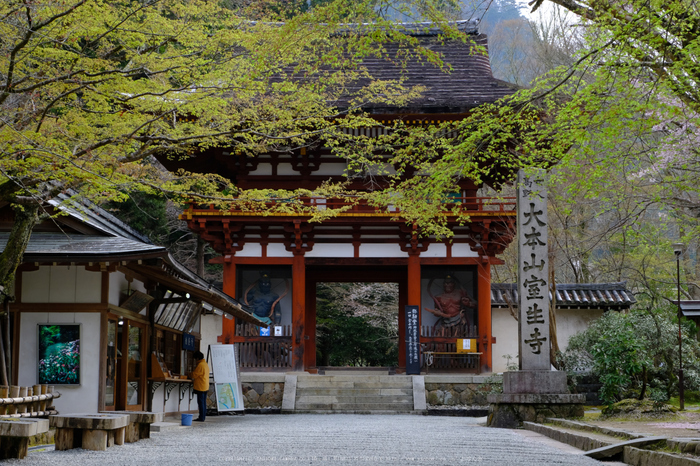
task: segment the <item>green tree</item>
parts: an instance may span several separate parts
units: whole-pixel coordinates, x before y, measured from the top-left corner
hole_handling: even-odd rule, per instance
[[[674,320],[674,312],[666,307],[650,310],[638,310],[627,313],[608,312],[590,326],[587,330],[572,337],[565,353],[561,359],[566,370],[573,371],[590,370],[599,377],[602,384],[599,397],[607,403],[613,403],[624,398],[634,397],[640,400],[650,396],[657,400],[662,398],[667,400],[678,391],[678,379],[676,374],[678,367],[678,324]],[[698,390],[700,381],[698,370],[700,347],[697,340],[691,337],[696,327],[689,322],[683,322],[683,363],[686,389]]]
[[[319,283],[317,287],[317,364],[323,366],[395,366],[398,362],[398,330],[396,317],[398,310],[398,286],[390,283]]]
[[[202,0],[50,0],[42,2],[7,0],[0,8],[0,205],[11,205],[16,217],[7,246],[0,256],[0,286],[12,295],[14,275],[34,225],[40,220],[40,203],[60,192],[73,192],[96,203],[125,200],[129,192],[161,193],[173,199],[198,198],[225,207],[236,198],[258,202],[271,194],[266,192],[242,193],[227,180],[214,175],[163,172],[151,157],[159,152],[182,158],[206,147],[224,145],[253,156],[262,151],[296,147],[336,136],[345,128],[375,124],[360,112],[364,103],[382,101],[397,104],[419,94],[420,88],[408,89],[399,80],[375,81],[359,64],[367,54],[398,60],[406,57],[390,57],[381,43],[391,41],[410,44],[416,41],[377,15],[377,1],[332,1],[297,15],[285,24],[249,20],[232,9]],[[337,34],[342,22],[377,23],[376,32],[369,34],[346,28],[345,34]],[[337,102],[342,95],[354,102],[352,110],[340,110],[328,102]],[[348,95],[347,84],[365,77],[367,85]],[[436,63],[440,59],[426,50],[411,49]],[[9,301],[3,293],[4,327],[9,325],[7,309]],[[10,349],[8,340],[0,348]]]

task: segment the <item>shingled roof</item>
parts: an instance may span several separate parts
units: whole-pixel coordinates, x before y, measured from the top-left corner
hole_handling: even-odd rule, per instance
[[[626,287],[626,282],[615,282],[617,283],[584,284],[556,284],[556,298],[557,308],[566,309],[591,309],[618,310],[630,308],[636,301],[635,297]],[[510,303],[517,308],[518,302],[518,294],[515,283],[502,284],[491,284],[491,301],[492,307],[508,307]],[[551,291],[549,295],[551,300],[552,296]]]
[[[518,89],[515,85],[494,78],[491,69],[487,49],[487,36],[478,32],[477,22],[472,21],[459,21],[451,24],[463,34],[465,41],[445,37],[440,29],[427,23],[404,23],[396,26],[403,32],[417,38],[419,45],[441,55],[444,62],[451,66],[451,70],[443,69],[426,61],[413,58],[407,61],[403,67],[385,57],[395,57],[402,46],[395,44],[384,44],[387,54],[383,57],[365,57],[362,62],[374,80],[393,80],[404,77],[406,86],[426,86],[422,96],[412,101],[404,107],[389,106],[383,103],[368,104],[364,108],[374,114],[419,113],[461,114],[485,103],[491,103],[512,94]],[[370,78],[359,80],[347,87],[352,93],[369,84]],[[341,101],[337,104],[342,108],[347,107],[349,103]]]

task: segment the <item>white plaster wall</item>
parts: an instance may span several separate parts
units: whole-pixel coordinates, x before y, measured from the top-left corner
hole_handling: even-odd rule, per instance
[[[479,257],[478,253],[471,250],[469,244],[460,243],[462,244],[454,244],[452,248],[452,257]]]
[[[82,266],[45,266],[36,271],[24,271],[22,277],[22,301],[26,303],[81,303],[100,302],[101,296],[101,272],[89,272]]]
[[[446,247],[445,243],[433,243],[429,245],[427,250],[421,253],[422,258],[446,257]]]
[[[100,326],[101,316],[99,312],[93,313],[83,312],[79,313],[61,312],[50,313],[38,312],[22,312],[20,322],[19,363],[18,385],[23,386],[31,386],[38,383],[38,335],[37,324],[77,323],[81,324],[80,347],[81,356],[80,367],[81,386],[69,386],[59,385],[54,388],[61,393],[61,397],[56,399],[54,405],[61,414],[76,413],[96,413],[98,409],[98,389],[100,380],[99,369],[100,341]]]
[[[241,251],[236,252],[236,257],[262,257],[262,245],[255,243],[246,243]]]
[[[203,315],[201,318],[201,326],[200,333],[201,337],[200,348],[202,352],[206,355],[208,346],[211,345],[218,344],[217,339],[222,333],[223,321],[224,317],[217,315]]]
[[[293,253],[286,250],[284,244],[278,243],[273,243],[268,245],[267,250],[267,257],[293,257]]]
[[[341,176],[344,174],[346,167],[344,164],[334,163],[325,163],[320,165],[320,167],[316,171],[312,173],[313,175],[326,176]]]
[[[513,356],[514,360],[517,365],[518,345],[518,322],[513,318],[508,309],[498,308],[492,308],[492,334],[496,339],[496,343],[492,345],[492,356],[493,372],[498,373],[506,371],[507,361],[503,356],[508,355]]]
[[[502,356],[509,355],[514,356],[517,365],[518,343],[518,324],[507,309],[495,308],[492,311],[492,332],[498,341],[493,346],[493,372],[502,372],[506,370],[507,360]],[[595,320],[602,316],[603,310],[559,309],[557,313],[557,337],[561,352],[567,348],[569,339],[575,334],[585,330]]]
[[[408,253],[401,250],[400,246],[397,244],[361,244],[359,250],[359,256],[363,258],[374,257],[408,257]]]
[[[337,244],[329,243],[327,244],[315,244],[312,250],[306,253],[304,257],[327,257],[350,258],[354,257],[354,248],[352,244]]]
[[[114,272],[109,274],[109,286],[108,301],[110,304],[118,306],[120,304],[121,296],[126,294],[129,288],[133,291],[139,291],[147,294],[147,292],[142,282],[133,279],[130,286],[125,275],[121,272]],[[97,302],[99,302],[98,298]]]
[[[280,163],[277,168],[277,175],[280,176],[298,175],[299,173],[293,169],[292,164],[290,163]]]
[[[189,402],[189,389],[185,393],[182,401],[178,406],[179,396],[179,386],[173,389],[170,393],[167,401],[164,406],[165,390],[165,384],[163,384],[157,388],[153,396],[152,405],[153,412],[159,412],[172,413],[197,411],[197,405],[196,398]]]
[[[556,319],[557,323],[557,337],[560,350],[564,351],[568,346],[569,339],[575,334],[587,329],[593,321],[603,316],[603,310],[588,310],[566,309],[561,309],[557,311]]]
[[[259,164],[256,170],[250,172],[250,175],[258,175],[256,176],[271,175],[272,173],[272,165],[270,164],[264,163],[266,164]]]

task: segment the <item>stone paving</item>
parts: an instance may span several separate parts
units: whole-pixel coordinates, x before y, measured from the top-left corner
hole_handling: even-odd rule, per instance
[[[167,466],[207,464],[306,465],[439,465],[596,465],[597,461],[507,429],[487,428],[477,424],[485,419],[408,415],[302,415],[287,415],[209,416],[206,422],[153,434],[152,438],[98,452],[82,450],[31,452],[25,460],[9,460],[6,464],[39,465],[142,465],[155,464]]]

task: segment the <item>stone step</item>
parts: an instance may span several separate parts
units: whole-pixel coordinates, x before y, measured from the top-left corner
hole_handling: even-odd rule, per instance
[[[390,405],[399,404],[413,404],[413,397],[406,395],[393,397],[373,396],[324,396],[298,396],[296,400],[297,407],[301,403],[325,403],[329,404],[342,403],[378,403]]]
[[[398,375],[313,375],[299,375],[296,381],[303,383],[310,381],[313,383],[317,383],[325,381],[344,382],[353,382],[357,381],[368,382],[395,383],[411,383],[412,379],[412,376]]]
[[[384,403],[301,403],[297,402],[295,409],[296,412],[317,410],[338,411],[413,411],[413,403],[390,404]]]
[[[405,414],[422,414],[421,412],[417,412],[412,409],[403,410],[391,409],[374,409],[370,410],[362,409],[342,409],[344,410],[336,409],[308,409],[310,410],[296,411],[305,414],[343,414],[382,415]]]
[[[399,382],[361,381],[363,380],[349,381],[325,381],[327,380],[318,381],[298,380],[297,381],[297,389],[310,388],[321,388],[325,387],[330,388],[344,388],[351,389],[356,388],[379,389],[393,388],[398,389],[405,389],[412,388],[412,382]]]
[[[310,387],[308,388],[297,389],[297,397],[302,396],[405,396],[405,395],[413,397],[413,392],[412,388],[383,388],[373,389],[365,388],[361,389],[343,388],[326,388]]]

